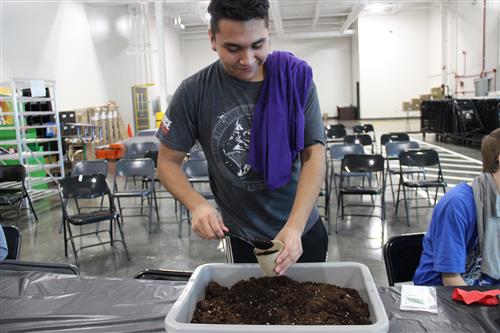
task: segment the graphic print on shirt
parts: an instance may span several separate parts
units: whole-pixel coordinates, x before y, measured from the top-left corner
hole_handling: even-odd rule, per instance
[[[219,116],[212,132],[212,150],[214,154],[215,162],[225,177],[231,181],[232,185],[243,188],[248,191],[253,191],[265,188],[263,180],[246,162],[250,141],[252,120],[253,118],[254,105],[240,105]]]

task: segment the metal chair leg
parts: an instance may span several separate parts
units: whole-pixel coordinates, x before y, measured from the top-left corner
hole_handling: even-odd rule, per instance
[[[409,219],[409,212],[407,200],[406,195],[405,187],[403,185],[403,198],[405,206],[406,216],[407,221],[407,225],[410,226]]]

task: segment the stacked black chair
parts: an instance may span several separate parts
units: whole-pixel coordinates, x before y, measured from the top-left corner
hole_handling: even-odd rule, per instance
[[[19,260],[20,256],[22,240],[21,231],[15,226],[2,226],[7,244],[8,252],[6,260],[10,259],[13,260]]]
[[[80,267],[78,253],[81,249],[110,243],[113,246],[116,241],[122,243],[128,260],[129,257],[119,216],[114,204],[112,194],[109,188],[105,177],[101,174],[90,176],[82,176],[68,177],[59,181],[59,189],[62,205],[65,255],[68,256],[67,243],[70,241],[77,267]],[[75,199],[80,200],[89,199],[93,200],[102,197],[108,197],[108,207],[101,207],[97,210],[83,213],[72,214],[69,209],[68,204],[71,200]],[[97,237],[100,242],[82,246],[77,249],[74,239],[78,237],[93,235],[97,236],[101,233],[109,233],[109,241]],[[75,235],[73,233],[72,226],[83,226],[98,223],[102,224],[109,222],[109,228]],[[113,226],[117,227],[122,239],[114,239]]]
[[[385,224],[385,186],[384,159],[382,155],[348,155],[344,156],[341,165],[341,174],[340,176],[337,215],[336,222],[336,232],[338,232],[338,226],[339,214],[343,220],[345,215],[356,216],[372,216],[380,218],[382,222],[382,237],[383,239]],[[381,207],[381,215],[355,213],[345,214],[344,208],[349,207],[367,207],[367,205],[362,203],[358,203],[345,205],[344,200],[344,196],[351,196],[354,195],[369,195],[373,197],[374,195],[381,196],[380,205],[373,204],[368,207]],[[367,173],[372,175],[368,186],[360,185],[354,185],[346,184],[347,174],[352,172],[361,173]],[[373,180],[377,184],[372,184]]]
[[[392,286],[396,283],[411,281],[419,264],[423,248],[422,244],[425,233],[416,233],[412,234],[405,234],[392,237],[384,246],[383,251],[384,258],[389,285]]]
[[[432,149],[423,149],[419,150],[402,151],[399,156],[400,170],[399,181],[395,212],[397,215],[400,199],[400,192],[403,192],[403,199],[405,206],[407,223],[408,227],[410,225],[409,216],[409,209],[408,200],[410,200],[406,191],[408,189],[412,189],[416,190],[421,189],[425,189],[426,191],[430,188],[435,188],[436,192],[435,194],[434,203],[430,206],[416,206],[416,208],[434,207],[437,201],[438,189],[441,188],[445,194],[447,185],[444,180],[438,153]],[[427,167],[433,167],[433,166],[438,168],[437,176],[433,179],[429,179],[429,175],[426,179],[416,180],[405,180],[403,171],[405,167],[424,169]]]
[[[24,199],[26,198],[29,204],[29,208],[32,212],[36,220],[39,220],[33,207],[32,202],[25,184],[26,170],[23,165],[0,165],[0,183],[4,183],[11,182],[20,183],[20,187],[0,188],[0,206],[2,206],[2,212],[13,210],[18,210],[15,219],[16,226],[18,222],[21,211],[23,209],[22,204]],[[0,215],[0,219],[6,219],[1,214]]]

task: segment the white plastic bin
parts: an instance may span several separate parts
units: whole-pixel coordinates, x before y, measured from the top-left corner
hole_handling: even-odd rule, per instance
[[[207,264],[197,267],[190,279],[185,289],[165,318],[165,327],[168,333],[184,332],[197,333],[203,332],[218,333],[230,332],[243,333],[254,333],[277,332],[285,333],[316,332],[387,332],[389,327],[389,321],[371,274],[368,268],[363,264],[351,262],[331,262],[327,263],[313,263],[295,264],[288,270],[286,275],[299,282],[313,281],[334,284],[341,287],[356,289],[364,301],[368,303],[372,324],[368,325],[240,325],[218,324],[194,324],[190,323],[198,301],[204,299],[205,289],[209,282],[214,281],[226,287],[230,287],[240,280],[264,276],[257,264]]]

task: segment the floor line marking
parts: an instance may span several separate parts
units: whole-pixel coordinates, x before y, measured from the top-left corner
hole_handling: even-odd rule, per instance
[[[435,148],[437,149],[435,150],[441,150],[445,151],[449,153],[455,154],[455,156],[460,156],[469,161],[482,165],[482,162],[480,161],[467,156],[453,151],[448,149],[431,144],[417,139],[412,139],[415,141],[419,143],[419,144],[424,143]]]

